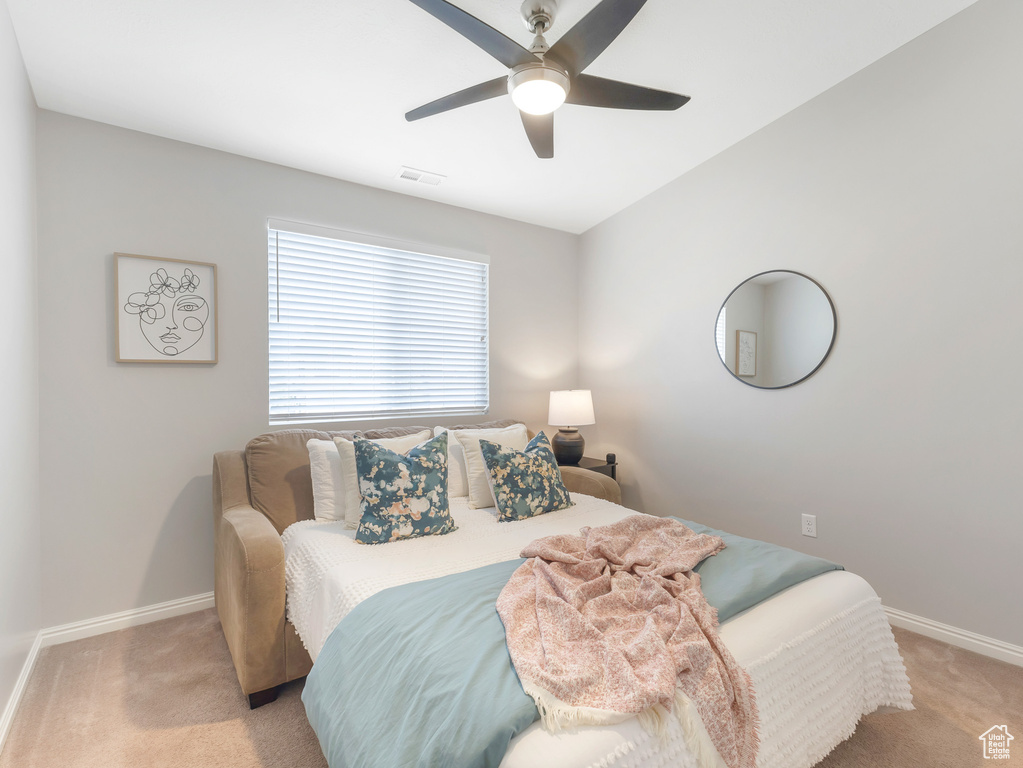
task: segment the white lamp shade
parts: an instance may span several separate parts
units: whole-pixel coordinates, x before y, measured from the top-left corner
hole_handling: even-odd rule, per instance
[[[582,426],[595,424],[594,412],[590,390],[563,390],[550,392],[548,424],[554,426]]]

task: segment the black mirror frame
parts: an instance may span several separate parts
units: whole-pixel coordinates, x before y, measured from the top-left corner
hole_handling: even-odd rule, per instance
[[[830,355],[838,335],[838,327],[837,312],[833,301],[829,293],[818,281],[807,275],[797,271],[785,269],[771,269],[755,274],[739,283],[727,296],[715,317],[715,354],[729,375],[741,383],[752,388],[763,390],[775,390],[789,388],[802,382],[813,376],[823,365]],[[819,362],[811,371],[801,378],[787,384],[770,387],[753,384],[736,375],[728,366],[717,350],[716,336],[717,322],[728,301],[737,290],[750,281],[767,274],[777,273],[779,272],[786,273],[802,277],[810,281],[819,288],[828,301],[833,316],[833,331],[831,341],[827,350]]]

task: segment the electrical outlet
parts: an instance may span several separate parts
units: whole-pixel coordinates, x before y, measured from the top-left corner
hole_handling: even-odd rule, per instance
[[[815,515],[807,514],[802,514],[802,527],[801,529],[802,535],[817,538],[817,524]]]

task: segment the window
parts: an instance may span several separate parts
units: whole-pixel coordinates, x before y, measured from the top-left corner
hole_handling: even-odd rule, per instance
[[[486,413],[489,405],[488,325],[488,265],[483,257],[314,227],[271,221],[268,228],[269,280],[269,423],[325,422],[389,417]]]
[[[718,317],[715,330],[715,340],[719,355],[722,361],[726,362],[726,307],[723,306]]]

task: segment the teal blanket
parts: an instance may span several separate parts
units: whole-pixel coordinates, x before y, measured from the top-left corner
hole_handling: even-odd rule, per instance
[[[701,588],[708,603],[717,609],[720,623],[789,587],[830,570],[843,570],[842,566],[780,546],[757,540],[745,538],[675,517],[695,532],[719,536],[725,541],[726,549],[714,556],[705,559],[693,569],[701,575]]]
[[[409,767],[480,768],[499,765],[511,738],[539,718],[534,702],[522,689],[506,648],[504,628],[494,605],[501,590],[523,558],[456,574],[384,590],[358,604],[330,634],[307,678],[302,698],[311,724],[331,768],[402,768]]]
[[[440,578],[387,589],[363,601],[342,620],[328,638],[309,675],[302,696],[309,719],[331,768],[489,768],[499,766],[511,738],[539,718],[533,700],[522,690],[506,647],[504,628],[494,605],[499,593],[522,560],[518,559]],[[683,520],[694,531],[722,536],[728,548],[698,565],[704,594],[723,621],[787,587],[840,566],[781,547],[728,534]]]

